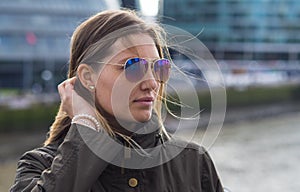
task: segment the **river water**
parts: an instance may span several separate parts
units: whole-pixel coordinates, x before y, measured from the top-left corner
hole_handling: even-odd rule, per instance
[[[223,184],[226,187],[233,192],[264,192],[268,191],[277,192],[298,192],[300,188],[300,184],[299,180],[300,174],[300,112],[293,113],[256,120],[239,122],[224,125],[213,146],[209,148],[209,152],[215,163]],[[16,165],[17,158],[14,157],[8,160],[4,160],[0,161],[0,191],[7,191],[13,181]],[[23,145],[34,142],[39,143],[44,139],[44,135],[37,135],[33,137],[31,136],[23,137],[28,140],[23,141]],[[2,136],[1,145],[1,151],[11,151],[4,142]],[[18,138],[4,138],[8,141],[15,142]],[[199,131],[197,136],[199,137],[204,133]],[[28,148],[31,146],[25,146]]]
[[[211,155],[214,160],[221,178],[224,186],[235,192],[264,192],[268,191],[277,192],[298,192],[300,188],[300,184],[299,180],[300,176],[300,113],[294,113],[248,122],[241,122],[224,126],[213,147],[209,150]]]

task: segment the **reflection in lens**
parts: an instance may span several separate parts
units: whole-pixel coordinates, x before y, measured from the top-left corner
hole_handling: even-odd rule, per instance
[[[138,58],[128,59],[125,65],[125,73],[127,80],[129,80],[131,82],[136,82],[142,79],[146,73],[146,72],[148,68],[148,62],[144,59]]]
[[[170,66],[171,68],[170,61],[167,59],[159,59],[161,60],[157,60],[154,64],[153,68],[155,77],[158,81],[162,82],[166,82],[169,78],[170,72]]]

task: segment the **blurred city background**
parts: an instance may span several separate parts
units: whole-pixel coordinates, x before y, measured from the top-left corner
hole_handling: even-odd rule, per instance
[[[300,143],[300,39],[300,3],[296,0],[84,0],[0,0],[0,7],[0,191],[7,191],[15,176],[16,163],[21,154],[28,150],[41,145],[58,109],[59,99],[56,88],[59,83],[65,79],[68,65],[70,38],[76,26],[89,16],[102,10],[125,7],[137,10],[145,19],[178,27],[191,33],[207,46],[220,67],[226,87],[227,95],[227,111],[224,126],[215,144],[210,150],[224,185],[232,191],[238,192],[267,191],[298,191],[300,185],[297,180],[300,169],[299,165],[300,155],[298,147]],[[208,121],[211,103],[209,91],[205,81],[192,81],[199,91],[199,103],[204,106],[203,121],[199,125],[199,130],[197,134],[200,138]],[[183,64],[192,62],[186,57],[171,49],[174,62]],[[203,77],[203,71],[189,65],[183,65],[181,69],[196,76]]]

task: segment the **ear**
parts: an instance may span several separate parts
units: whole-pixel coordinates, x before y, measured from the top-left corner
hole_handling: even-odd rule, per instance
[[[96,78],[95,77],[96,75],[94,70],[89,65],[85,64],[80,64],[78,67],[77,71],[77,75],[82,84],[86,89],[91,90],[91,86],[95,86],[96,82]]]

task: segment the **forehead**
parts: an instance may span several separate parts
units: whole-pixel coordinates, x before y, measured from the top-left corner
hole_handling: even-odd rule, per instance
[[[141,56],[146,57],[159,57],[157,49],[155,43],[153,39],[150,35],[144,34],[132,34],[134,35],[129,35],[125,37],[119,38],[112,46],[111,52],[109,58],[109,60],[114,58],[123,57],[129,55]]]

